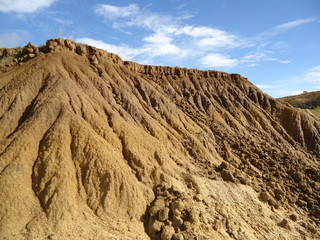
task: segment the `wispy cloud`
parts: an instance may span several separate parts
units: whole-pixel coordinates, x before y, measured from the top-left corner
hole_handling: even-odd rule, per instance
[[[317,21],[318,18],[314,17],[310,18],[300,19],[280,24],[278,25],[265,32],[262,33],[257,36],[257,39],[264,39],[264,38],[273,36],[277,35],[282,34],[300,26],[305,24],[310,23]]]
[[[115,45],[104,42],[101,40],[89,38],[80,38],[81,42],[94,45],[112,52],[119,54],[123,59],[144,62],[154,62],[161,64],[156,59],[171,56],[165,60],[166,64],[175,64],[173,60],[179,60],[180,63],[192,60],[194,64],[205,68],[229,68],[237,66],[246,67],[253,67],[263,62],[270,61],[286,64],[290,63],[290,59],[279,59],[276,55],[281,51],[288,48],[288,44],[282,40],[274,43],[270,40],[265,40],[265,36],[269,36],[269,39],[275,35],[284,33],[299,26],[315,21],[317,18],[308,18],[280,24],[265,32],[254,37],[246,37],[208,26],[194,25],[184,24],[182,19],[178,16],[165,15],[150,11],[150,5],[142,8],[137,4],[131,4],[124,6],[119,6],[107,4],[99,4],[95,6],[95,13],[105,19],[105,23],[110,25],[114,29],[130,34],[132,27],[138,28],[142,31],[144,36],[140,39],[141,44],[137,46],[127,45]],[[234,50],[242,51],[236,55]]]
[[[317,84],[320,84],[320,65],[318,66],[316,66],[312,68],[307,72],[306,77],[307,80]]]
[[[264,90],[265,89],[272,89],[276,88],[276,86],[270,85],[265,85],[257,84],[256,86],[259,88]]]
[[[300,85],[280,84],[276,83],[273,85],[255,85],[265,92],[276,98],[281,97],[296,95],[301,94],[305,91],[312,91],[314,90],[302,88],[304,87]]]
[[[21,46],[25,44],[26,44],[27,39],[31,38],[30,37],[30,35],[28,32],[24,31],[17,31],[10,33],[0,34],[0,47],[12,48],[14,47]]]
[[[241,58],[239,61],[240,64],[244,64],[247,68],[248,67],[256,66],[258,63],[270,61],[274,62],[278,62],[283,64],[287,64],[291,62],[288,60],[281,60],[277,58],[273,57],[270,57],[270,54],[271,56],[273,52],[269,50],[262,50],[260,49],[253,52],[251,52]]]
[[[74,23],[72,20],[60,18],[55,18],[54,21],[60,24],[65,25],[70,25]]]
[[[283,79],[279,79],[275,81],[269,85],[261,85],[257,84],[258,87],[269,94],[275,97],[279,97],[302,94],[305,91],[311,92],[320,89],[320,65],[311,68],[306,72],[299,75],[294,75],[288,78]]]
[[[181,9],[185,8],[190,4],[186,3],[183,3],[179,5],[175,8],[177,9]],[[179,2],[179,1],[178,0],[178,2]]]
[[[237,59],[233,59],[226,55],[216,53],[212,53],[207,55],[200,60],[203,65],[207,67],[232,67],[237,65],[238,64],[238,60]]]
[[[122,30],[123,28],[132,27],[138,27],[153,31],[156,29],[174,25],[175,22],[177,22],[175,18],[171,16],[165,15],[161,15],[154,12],[151,12],[146,8],[141,9],[137,4],[129,4],[128,6],[124,6],[120,7],[112,5],[106,4],[98,4],[95,8],[95,13],[100,16],[106,19],[108,23],[112,23],[113,28]]]
[[[157,32],[143,39],[143,41],[147,43],[143,46],[143,48],[145,53],[147,53],[148,52],[151,56],[156,57],[154,56],[172,55],[179,54],[183,51],[181,49],[172,43],[173,39],[165,34],[161,32]]]
[[[33,0],[29,1],[23,0],[13,0],[15,1],[9,0],[0,0],[0,12],[9,13],[9,12],[24,13],[32,13],[42,8],[48,7],[53,4],[53,3],[58,0]]]
[[[123,58],[127,60],[131,60],[138,55],[142,54],[144,51],[143,49],[139,48],[133,48],[129,46],[125,45],[115,45],[106,43],[100,40],[96,40],[91,38],[80,38],[75,40],[77,41],[77,42],[86,44],[97,47],[98,48],[103,49],[110,52],[117,54]]]
[[[126,18],[127,17],[134,15],[138,13],[140,9],[139,9],[138,5],[134,4],[131,4],[127,6],[121,7],[105,4],[98,4],[95,9],[95,13],[104,17],[108,19]]]
[[[309,18],[301,19],[285,23],[279,25],[273,28],[274,31],[278,33],[287,31],[297,27],[304,24],[313,22],[317,20],[317,18],[313,17],[314,18]]]
[[[292,96],[301,94],[306,90],[280,90],[282,91],[278,91],[280,92],[282,96]]]
[[[177,28],[174,32],[175,35],[182,35],[189,36],[193,38],[194,38],[196,44],[200,47],[206,47],[223,48],[221,47],[229,48],[233,48],[241,46],[245,46],[247,42],[239,36],[234,35],[226,32],[222,30],[204,26],[196,26],[184,25],[186,26],[181,26]]]
[[[225,49],[230,49],[238,47],[243,47],[248,43],[243,38],[226,32],[222,30],[206,26],[196,26],[183,24],[181,18],[167,15],[162,15],[149,11],[148,8],[141,8],[135,4],[120,7],[106,4],[98,4],[95,9],[95,13],[105,19],[107,24],[111,24],[112,27],[121,31],[126,31],[132,27],[137,27],[145,30],[149,34],[141,39],[142,45],[137,48],[131,48],[136,55],[133,54],[129,56],[135,58],[142,55],[148,59],[162,56],[171,55],[181,59],[198,58],[204,67],[215,66],[226,66],[235,65],[235,58],[232,63],[226,59],[232,59],[216,52]],[[116,49],[113,44],[113,49],[117,50],[117,53],[122,53],[123,45]],[[224,61],[217,65],[218,61],[213,60],[218,58]],[[110,43],[103,46],[106,47],[111,48]],[[123,54],[121,57],[125,58]],[[211,64],[208,63],[212,60]]]

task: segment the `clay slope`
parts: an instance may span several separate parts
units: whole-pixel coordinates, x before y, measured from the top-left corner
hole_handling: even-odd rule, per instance
[[[88,46],[77,44],[67,40],[48,40],[46,46],[37,48],[31,44],[25,47],[20,55],[15,54],[0,75],[0,239],[9,239],[212,239],[319,239],[320,165],[320,123],[312,114],[279,102],[267,96],[246,79],[237,74],[166,67],[146,66],[123,61],[116,55]]]

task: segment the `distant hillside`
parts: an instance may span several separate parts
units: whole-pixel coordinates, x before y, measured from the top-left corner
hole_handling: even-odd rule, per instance
[[[320,91],[317,91],[313,92],[309,92],[293,96],[290,96],[277,99],[283,102],[287,102],[293,106],[300,108],[307,109],[314,109],[320,106]]]
[[[282,102],[286,102],[290,104],[295,107],[305,109],[310,109],[314,115],[319,117],[320,119],[320,91],[316,91],[312,92],[309,92],[293,96],[290,96],[277,99]]]

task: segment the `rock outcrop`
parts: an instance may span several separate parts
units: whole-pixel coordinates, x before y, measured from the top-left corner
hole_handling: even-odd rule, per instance
[[[46,46],[36,47],[30,43],[19,52],[5,49],[0,50],[0,58],[11,56],[13,60],[3,64],[0,82],[0,239],[175,239],[319,239],[320,203],[320,124],[318,119],[307,111],[298,109],[269,97],[240,75],[214,71],[204,71],[174,67],[147,66],[121,60],[117,55],[89,46],[62,39],[47,40]]]

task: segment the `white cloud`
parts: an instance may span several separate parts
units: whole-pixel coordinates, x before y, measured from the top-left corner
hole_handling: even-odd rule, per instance
[[[176,23],[176,19],[170,16],[164,15],[160,15],[155,13],[151,13],[147,11],[142,11],[142,10],[131,16],[121,21],[114,21],[112,25],[115,29],[120,29],[128,27],[136,27],[143,28],[149,31],[159,31],[159,29],[162,29],[162,31],[168,31],[174,27]]]
[[[294,95],[302,94],[304,90],[305,91],[312,92],[312,91],[316,91],[320,86],[320,65],[308,69],[310,70],[302,74],[298,75],[295,74],[288,78],[274,80],[271,84],[266,85],[266,87],[262,88],[265,91],[269,94],[274,97],[280,97]],[[274,86],[274,88],[268,88],[268,86]],[[263,87],[265,85],[259,85],[258,83],[258,87],[262,86]]]
[[[257,65],[256,63],[250,63],[252,64],[247,64],[244,66],[249,67],[253,67]]]
[[[194,17],[194,15],[192,14],[184,14],[186,15],[182,15],[178,17],[177,18],[177,19],[182,20],[190,19]]]
[[[304,18],[306,19],[301,19],[293,21],[280,24],[272,28],[268,31],[262,33],[257,36],[256,39],[264,39],[267,37],[269,37],[285,33],[286,32],[297,27],[301,26],[301,25],[309,23],[314,22],[318,19],[316,18]]]
[[[224,47],[238,45],[228,36],[222,35],[220,36],[212,37],[208,38],[204,38],[200,40],[199,40],[197,44],[201,47]]]
[[[122,7],[104,4],[100,4],[96,6],[95,11],[97,15],[104,17],[113,28],[123,31],[124,28],[137,27],[141,28],[147,31],[148,35],[142,39],[142,45],[135,49],[137,53],[136,57],[143,55],[146,58],[152,58],[169,55],[174,56],[181,59],[195,57],[202,58],[202,62],[206,62],[210,57],[209,52],[214,51],[233,48],[243,46],[245,41],[240,37],[215,28],[204,26],[193,26],[182,24],[181,19],[166,15],[162,15],[149,11],[145,8],[141,8],[134,4]],[[234,65],[234,59],[233,64],[224,57],[222,65]],[[120,54],[119,47],[117,52],[121,57],[126,58]],[[216,56],[223,56],[223,55],[212,54],[211,57]],[[212,64],[205,64],[205,66],[212,66]]]
[[[155,56],[159,56],[173,54],[178,54],[181,52],[179,48],[175,45],[171,43],[173,39],[160,32],[158,32],[154,34],[143,39],[146,43],[146,45],[142,48],[146,48],[144,52],[148,52],[150,55]]]
[[[221,54],[215,53],[211,53],[202,58],[201,57],[201,62],[204,66],[209,67],[231,67],[235,66],[239,63],[237,59],[233,59],[228,56]]]
[[[277,87],[270,85],[261,85],[259,84],[255,86],[259,87],[257,88],[264,89],[273,89]]]
[[[127,6],[120,7],[112,5],[106,4],[98,4],[95,8],[95,13],[100,16],[108,20],[107,23],[111,23],[113,28],[122,30],[123,28],[130,27],[138,27],[153,31],[160,28],[169,27],[173,25],[177,21],[173,17],[165,15],[160,15],[154,12],[150,12],[146,9],[140,9],[137,4],[130,4]]]
[[[302,94],[305,90],[286,90],[279,92],[283,95],[281,96],[292,96]]]
[[[258,63],[260,62],[271,61],[278,62],[283,64],[287,64],[291,62],[288,60],[280,60],[276,58],[270,57],[268,56],[273,53],[270,51],[265,50],[265,51],[258,50],[258,51],[248,54],[241,58],[240,62],[246,64],[246,66],[254,66]]]
[[[102,41],[89,38],[81,38],[76,40],[77,42],[89,45],[94,46],[98,48],[103,49],[109,52],[117,54],[125,60],[131,60],[136,56],[143,53],[144,50],[143,49],[133,48],[126,45],[121,45],[119,46],[111,44],[106,43]]]
[[[290,85],[279,85],[269,88],[262,88],[258,86],[258,87],[268,94],[276,98],[290,96],[302,94],[306,89],[302,89],[304,88],[300,86],[290,87]]]
[[[125,7],[119,7],[103,4],[98,4],[95,13],[107,19],[114,20],[111,25],[115,28],[121,29],[127,27],[137,27],[144,28],[152,32],[170,35],[170,37],[177,37],[181,36],[193,38],[198,47],[236,47],[244,43],[239,36],[233,35],[221,30],[204,26],[196,26],[184,25],[179,22],[181,19],[170,16],[157,14],[140,8],[136,4],[131,4]]]
[[[228,33],[219,29],[203,26],[193,26],[187,25],[185,26],[181,26],[180,28],[176,29],[175,34],[178,35],[183,35],[190,36],[196,39],[196,44],[200,47],[213,47],[217,48],[226,47],[232,48],[237,47],[241,45],[244,45],[244,41],[241,37],[234,35]]]
[[[305,19],[301,19],[285,23],[279,25],[273,28],[274,31],[277,32],[284,32],[297,27],[304,24],[316,21],[318,19],[316,18],[307,18]]]
[[[136,14],[139,12],[139,8],[138,5],[134,4],[131,4],[127,6],[123,7],[119,7],[111,5],[105,4],[98,4],[95,9],[95,13],[108,19],[125,18]]]
[[[19,31],[11,33],[0,34],[0,47],[5,48],[12,48],[24,45],[24,43],[25,45],[28,38],[29,40],[30,35],[28,32],[24,31]]]
[[[60,18],[55,18],[54,21],[60,24],[65,25],[70,25],[74,23],[72,20]]]
[[[281,24],[253,38],[248,38],[231,33],[214,27],[183,24],[183,18],[176,17],[168,15],[163,15],[150,11],[150,5],[141,8],[136,4],[130,4],[126,6],[118,6],[106,4],[97,4],[94,12],[105,19],[107,24],[120,31],[128,34],[133,27],[139,28],[144,31],[144,36],[141,40],[140,46],[135,47],[124,45],[117,46],[108,44],[108,50],[112,49],[124,59],[144,61],[153,62],[160,57],[170,55],[167,61],[172,63],[172,59],[179,60],[180,63],[192,59],[198,59],[199,63],[204,67],[230,67],[239,66],[252,67],[262,62],[272,61],[284,64],[290,63],[289,59],[280,59],[275,55],[288,48],[288,43],[281,41],[274,43],[270,42],[266,42],[265,36],[271,37],[307,23],[313,22],[317,18],[307,18]],[[241,50],[243,56],[237,56],[237,59],[228,57],[228,53],[232,50]],[[251,48],[251,52],[244,52],[244,48]]]
[[[145,39],[145,43],[142,47],[138,48],[134,48],[126,45],[117,45],[106,43],[100,40],[96,40],[91,38],[84,38],[76,39],[76,41],[82,43],[97,47],[98,48],[106,50],[106,51],[114,53],[120,56],[124,60],[134,60],[134,58],[140,56],[144,56],[147,62],[152,62],[150,58],[167,55],[173,55],[178,54],[183,52],[179,48],[174,45],[170,43],[171,39],[164,36],[161,36],[156,34]]]
[[[308,73],[306,75],[306,79],[309,81],[311,81],[315,83],[320,83],[320,65],[318,66],[316,66],[310,69]]]
[[[241,61],[245,63],[255,63],[259,62],[264,58],[266,58],[266,54],[262,52],[258,51],[257,52],[251,53],[243,57]]]
[[[159,33],[156,33],[152,35],[145,38],[144,37],[144,41],[152,43],[170,43],[172,40],[173,39],[163,34],[158,32]]]
[[[209,27],[201,26],[196,27],[194,26],[187,25],[182,27],[176,31],[176,34],[183,34],[195,37],[208,37],[213,36],[211,37],[223,35],[225,34],[225,32],[221,30],[215,29]]]
[[[273,43],[270,47],[270,49],[278,52],[286,52],[291,49],[290,48],[290,47],[288,43],[284,41],[280,41]]]
[[[56,0],[8,0],[0,0],[0,12],[9,13],[7,12],[26,13],[31,13],[35,12],[41,8],[48,7],[53,4]]]

